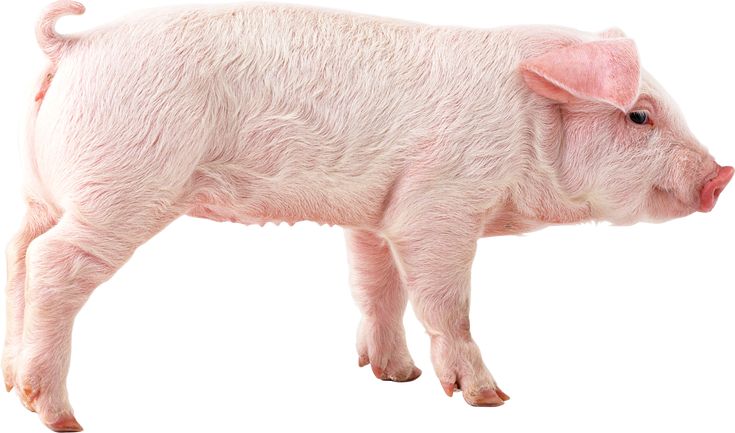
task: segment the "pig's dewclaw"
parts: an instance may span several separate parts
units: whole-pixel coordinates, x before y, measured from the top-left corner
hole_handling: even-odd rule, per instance
[[[9,392],[14,388],[13,382],[12,377],[13,379],[13,374],[11,369],[9,368],[11,367],[7,367],[3,369],[4,377],[4,382],[6,391]]]
[[[79,432],[83,430],[82,426],[78,423],[74,416],[70,414],[62,416],[57,420],[46,425],[52,430],[56,432]]]
[[[442,387],[447,395],[447,396],[452,397],[454,393],[458,389],[455,383],[442,383]]]
[[[383,374],[384,374],[383,370],[379,367],[375,365],[371,365],[371,368],[373,373],[376,377],[377,378],[382,380]]]
[[[14,362],[10,356],[8,356],[8,348],[6,348],[2,363],[2,367],[5,387],[7,392],[10,392],[14,387],[14,367],[13,369]]]
[[[26,408],[32,412],[36,412],[35,404],[40,392],[39,390],[26,385],[22,387],[19,394],[21,402]]]

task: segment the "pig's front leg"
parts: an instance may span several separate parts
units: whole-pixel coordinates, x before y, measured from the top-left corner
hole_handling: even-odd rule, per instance
[[[445,392],[451,396],[456,388],[462,390],[464,398],[469,404],[477,406],[500,406],[508,397],[498,387],[482,360],[479,348],[471,338],[469,323],[470,283],[470,271],[482,225],[480,219],[469,215],[461,215],[456,211],[461,204],[435,209],[422,209],[417,213],[413,210],[412,215],[405,215],[397,219],[400,225],[389,228],[388,238],[392,244],[405,273],[405,284],[415,312],[431,337],[431,352],[433,365]]]
[[[351,283],[355,300],[362,313],[362,319],[358,330],[357,345],[360,367],[370,364],[373,372],[379,379],[401,382],[414,380],[422,373],[414,364],[406,344],[403,317],[407,302],[407,296],[386,240],[371,232],[354,230],[346,230],[347,249],[351,268]]]

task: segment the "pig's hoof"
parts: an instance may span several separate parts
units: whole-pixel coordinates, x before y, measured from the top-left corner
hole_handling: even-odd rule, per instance
[[[503,405],[505,401],[509,400],[509,397],[499,389],[486,389],[476,393],[467,393],[463,392],[463,397],[468,404],[479,407],[495,407]]]
[[[412,366],[410,370],[408,370],[401,372],[392,373],[387,370],[385,371],[381,370],[379,367],[371,366],[373,373],[377,378],[385,381],[402,382],[410,382],[418,378],[422,373],[422,372],[419,368]]]
[[[503,405],[505,401],[496,390],[490,389],[486,389],[474,394],[470,393],[463,393],[463,397],[468,404],[479,407],[495,407]]]
[[[32,412],[38,412],[41,419],[48,428],[57,432],[77,432],[82,431],[82,427],[76,420],[67,404],[57,404],[47,399],[47,395],[37,387],[32,387],[27,384],[21,385],[19,382],[18,387],[20,399],[23,405]]]
[[[503,405],[503,403],[511,398],[498,388],[489,388],[474,392],[463,392],[463,397],[468,404],[478,407],[495,407]],[[451,397],[456,390],[462,390],[456,384],[450,383],[442,383],[442,386],[446,394]]]
[[[495,391],[500,398],[504,401],[506,401],[510,400],[510,397],[506,394],[499,388],[496,388]]]
[[[76,420],[72,414],[68,414],[60,417],[55,421],[50,423],[46,424],[48,428],[56,432],[79,432],[83,430],[82,426]]]
[[[384,381],[403,382],[409,382],[415,380],[421,375],[422,371],[418,368],[411,364],[395,367],[389,360],[385,368],[382,368],[376,365],[371,364],[367,356],[360,356],[359,363],[360,367],[370,364],[372,371],[376,378]]]

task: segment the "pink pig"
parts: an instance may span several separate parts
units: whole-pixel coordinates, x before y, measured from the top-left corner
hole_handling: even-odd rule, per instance
[[[479,237],[522,233],[552,225],[604,219],[616,224],[666,220],[711,209],[733,174],[733,167],[720,167],[690,133],[674,103],[654,79],[641,70],[634,43],[617,30],[594,34],[553,27],[523,27],[489,30],[447,28],[289,6],[258,5],[160,10],[75,36],[61,36],[53,30],[59,16],[84,13],[82,4],[66,0],[51,4],[38,26],[38,40],[51,62],[41,80],[29,124],[26,186],[27,216],[8,248],[7,329],[2,365],[7,390],[15,388],[22,402],[55,431],[81,431],[67,398],[66,381],[73,319],[95,288],[112,276],[142,244],[181,215],[245,223],[310,220],[346,228],[355,298],[363,314],[357,345],[360,365],[370,364],[375,375],[382,380],[410,381],[421,375],[406,347],[402,318],[409,299],[431,338],[433,366],[446,394],[459,390],[471,406],[498,406],[508,399],[484,365],[469,326],[470,270]]]

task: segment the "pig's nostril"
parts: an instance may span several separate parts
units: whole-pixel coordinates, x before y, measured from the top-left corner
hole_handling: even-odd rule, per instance
[[[733,167],[722,167],[718,166],[717,175],[705,184],[700,194],[700,206],[699,210],[703,212],[709,212],[714,206],[722,192],[733,177],[735,170]]]

